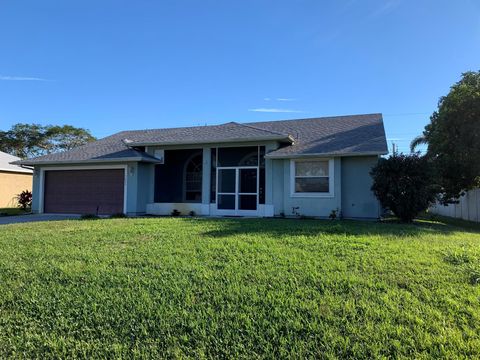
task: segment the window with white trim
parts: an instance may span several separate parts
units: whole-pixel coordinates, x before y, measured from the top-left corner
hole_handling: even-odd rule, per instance
[[[202,192],[202,168],[203,156],[201,152],[195,156],[186,164],[184,181],[185,179],[185,184],[184,188],[185,192],[184,200],[188,202],[201,202]]]
[[[334,194],[332,190],[333,185],[333,160],[292,160],[291,166],[292,176],[292,195],[297,195],[326,196]]]

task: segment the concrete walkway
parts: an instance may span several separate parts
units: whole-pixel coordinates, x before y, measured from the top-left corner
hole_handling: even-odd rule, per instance
[[[0,225],[12,224],[19,223],[37,222],[44,221],[58,221],[65,220],[78,219],[81,217],[78,215],[73,215],[51,214],[32,214],[30,215],[6,216],[0,217]]]

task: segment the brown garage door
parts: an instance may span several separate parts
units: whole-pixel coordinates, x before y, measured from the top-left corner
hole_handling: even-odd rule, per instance
[[[124,196],[124,169],[103,169],[101,170],[83,170],[49,171],[45,171],[44,194],[44,212],[49,213],[55,213],[96,214],[111,214],[123,212]]]

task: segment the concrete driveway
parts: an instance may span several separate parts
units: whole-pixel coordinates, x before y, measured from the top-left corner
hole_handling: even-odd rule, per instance
[[[0,217],[0,225],[20,223],[36,222],[43,221],[58,221],[65,220],[78,219],[81,217],[78,215],[73,215],[51,214],[33,214],[29,215],[9,216]]]

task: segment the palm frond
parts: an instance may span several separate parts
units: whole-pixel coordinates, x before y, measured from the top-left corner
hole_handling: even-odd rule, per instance
[[[410,144],[410,150],[411,152],[415,152],[415,150],[418,146],[423,144],[427,144],[427,140],[425,136],[423,135],[418,135],[420,136],[415,137]]]

